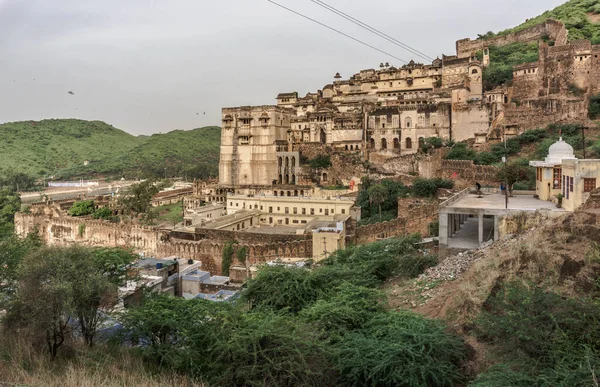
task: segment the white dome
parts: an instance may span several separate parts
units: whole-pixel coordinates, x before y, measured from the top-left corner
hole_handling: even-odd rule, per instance
[[[572,146],[567,143],[560,137],[559,141],[550,146],[548,156],[544,161],[548,163],[561,164],[562,160],[569,159],[576,159],[574,155],[574,150]]]

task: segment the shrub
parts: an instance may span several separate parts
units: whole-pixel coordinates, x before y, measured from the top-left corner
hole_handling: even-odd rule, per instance
[[[454,183],[452,180],[437,178],[431,179],[417,178],[413,183],[413,192],[415,196],[422,197],[432,197],[436,195],[439,188],[451,189],[454,187]]]
[[[310,281],[311,275],[310,271],[304,268],[288,267],[279,265],[277,266],[265,266],[260,270],[255,278],[248,281],[247,288],[243,293],[243,298],[249,302],[252,308],[265,309],[297,313],[306,306],[312,303],[317,299],[319,289],[315,289]]]
[[[85,200],[83,201],[79,201],[75,202],[69,210],[69,215],[74,216],[84,216],[88,215],[93,214],[95,210],[94,205],[94,201],[92,200]]]
[[[316,169],[326,169],[332,166],[330,155],[317,155],[317,156],[309,161],[309,164],[311,168]]]
[[[113,216],[112,212],[109,208],[105,207],[101,208],[100,208],[95,211],[94,212],[92,216],[95,219],[109,219]]]
[[[354,330],[362,328],[376,313],[384,312],[385,294],[379,290],[358,286],[348,283],[343,283],[329,296],[319,300],[314,304],[301,312],[301,317],[307,321],[316,325],[325,332],[334,332],[342,334],[346,331]]]
[[[474,162],[478,165],[490,165],[500,161],[500,159],[494,153],[488,152],[481,152],[476,155]]]
[[[600,94],[596,94],[590,98],[589,107],[589,118],[594,120],[600,118]],[[600,7],[600,4],[598,4],[598,7]]]
[[[451,149],[446,156],[446,160],[474,160],[476,155],[474,150],[468,148],[466,143],[456,143]]]
[[[443,324],[437,321],[429,320],[410,312],[403,311],[380,314],[367,324],[362,331],[347,333],[339,343],[334,344],[335,356],[335,366],[339,373],[342,384],[346,386],[450,386],[459,384],[463,381],[460,364],[465,357],[465,346],[457,336],[446,332]]]
[[[400,260],[400,264],[398,270],[401,277],[408,278],[415,278],[422,274],[425,270],[438,264],[438,260],[435,256],[429,255],[414,254],[414,255],[405,256]]]

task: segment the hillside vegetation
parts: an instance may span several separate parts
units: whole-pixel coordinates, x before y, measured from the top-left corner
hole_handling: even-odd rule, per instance
[[[14,122],[0,125],[0,176],[21,173],[36,177],[53,175],[57,178],[86,178],[100,175],[114,177],[164,176],[166,166],[168,176],[206,177],[217,173],[220,137],[220,127],[209,127],[185,131],[174,131],[170,133],[136,137],[101,121],[88,121],[72,119],[54,119],[53,120]],[[84,161],[88,161],[90,165],[84,166]]]
[[[497,34],[490,32],[479,37],[484,38],[490,38],[499,35],[506,35],[523,30],[541,23],[548,19],[554,19],[564,22],[569,32],[569,40],[587,39],[591,40],[593,44],[600,44],[600,24],[593,22],[595,15],[600,15],[600,2],[597,0],[571,0],[551,10],[546,11],[542,15],[529,19],[524,23],[516,27],[502,31]]]

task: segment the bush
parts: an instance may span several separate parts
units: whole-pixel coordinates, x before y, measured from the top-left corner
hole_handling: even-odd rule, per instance
[[[316,301],[318,294],[318,289],[312,286],[311,277],[311,272],[304,268],[288,267],[279,265],[277,266],[265,266],[260,270],[255,278],[248,281],[247,288],[243,293],[243,298],[249,302],[252,308],[265,309],[277,311],[283,311],[291,313],[297,313],[306,306]]]
[[[326,169],[332,166],[330,155],[319,155],[309,161],[309,164],[311,168],[316,169]]]
[[[111,209],[106,207],[102,207],[104,208],[100,208],[95,211],[94,212],[92,216],[95,219],[111,219],[113,215]]]
[[[94,205],[94,200],[85,200],[83,201],[79,201],[75,202],[69,210],[69,215],[74,216],[84,216],[88,215],[93,214],[95,210]]]
[[[501,353],[511,357],[520,353],[539,363],[542,367],[553,368],[568,361],[578,361],[584,358],[587,352],[597,355],[600,351],[600,331],[598,327],[600,320],[600,310],[594,304],[584,300],[564,298],[554,293],[548,293],[538,288],[530,289],[520,283],[511,283],[506,285],[495,295],[488,300],[486,311],[481,314],[476,321],[478,336],[485,341],[495,344]]]
[[[340,334],[345,332],[362,328],[376,313],[385,312],[384,306],[386,299],[385,294],[379,290],[363,287],[348,283],[343,283],[329,296],[319,300],[309,308],[304,309],[301,313],[301,317],[307,321],[316,325],[323,331],[328,333],[333,332]]]
[[[422,197],[432,197],[437,194],[437,190],[441,188],[450,189],[454,188],[454,183],[452,180],[437,178],[431,179],[417,178],[413,183],[413,192],[415,196]]]
[[[476,152],[473,150],[468,148],[466,143],[456,143],[451,149],[448,153],[445,158],[448,160],[474,160],[476,156]]]
[[[600,94],[596,94],[590,98],[589,107],[589,118],[594,120],[600,118]],[[600,7],[600,4],[597,5]]]
[[[474,162],[478,165],[490,165],[500,161],[500,159],[496,154],[489,152],[481,152],[476,155]]]
[[[410,312],[403,311],[380,314],[367,324],[362,331],[348,333],[334,348],[336,357],[335,366],[339,373],[342,384],[348,386],[451,386],[460,384],[463,380],[460,366],[465,356],[465,348],[463,342],[456,336],[446,332],[444,325],[437,321],[429,320]]]
[[[425,270],[438,264],[438,261],[436,257],[431,255],[426,255],[416,254],[414,255],[406,256],[400,260],[400,264],[398,270],[401,277],[408,278],[415,278],[422,274]]]

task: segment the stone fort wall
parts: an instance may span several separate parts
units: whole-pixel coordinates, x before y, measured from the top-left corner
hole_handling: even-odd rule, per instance
[[[475,165],[472,160],[442,160],[441,165],[441,177],[458,181],[459,185],[474,185],[476,181],[485,186],[486,185],[494,186],[498,184],[497,175],[500,169],[496,166],[480,165]]]
[[[472,53],[482,50],[484,47],[497,46],[503,46],[515,43],[528,43],[537,41],[547,36],[550,40],[554,40],[556,46],[567,44],[568,36],[568,32],[563,22],[550,19],[542,23],[517,32],[484,40],[483,39],[473,40],[468,38],[460,40],[456,42],[456,50],[459,58],[465,58],[470,57]]]
[[[49,246],[67,246],[76,244],[94,247],[115,247],[130,248],[138,253],[159,258],[174,256],[202,261],[202,268],[214,274],[221,274],[222,250],[231,241],[241,247],[248,247],[250,264],[260,263],[279,257],[312,257],[312,235],[280,235],[198,229],[196,233],[185,233],[169,232],[152,227],[145,227],[127,224],[116,224],[95,220],[52,215],[48,212],[40,212],[35,214],[16,213],[15,218],[15,229],[17,234],[23,237],[37,230],[42,240]]]

